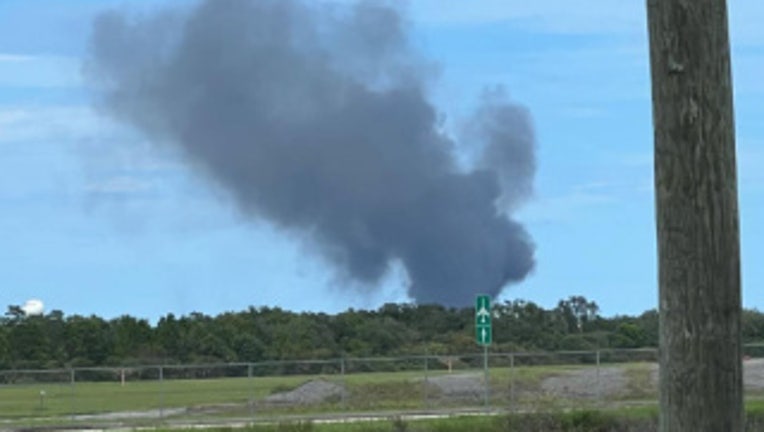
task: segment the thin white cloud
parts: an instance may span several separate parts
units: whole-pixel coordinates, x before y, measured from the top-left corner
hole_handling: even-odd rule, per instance
[[[647,170],[648,169],[652,170],[654,160],[652,151],[634,151],[632,152],[626,152],[612,153],[605,156],[605,161],[612,165],[622,166],[624,169],[629,168],[634,168]]]
[[[610,41],[603,40],[595,43],[573,48],[548,47],[542,50],[523,50],[519,52],[508,52],[500,48],[492,48],[481,51],[480,62],[460,63],[457,56],[445,60],[450,63],[444,78],[459,82],[449,85],[458,91],[466,85],[493,83],[503,83],[518,100],[545,100],[553,99],[564,115],[574,117],[590,117],[604,114],[593,110],[602,110],[602,102],[647,100],[650,94],[649,81],[648,51],[646,41],[640,42],[632,40]],[[583,110],[575,108],[588,108]]]
[[[80,71],[80,58],[53,55],[33,56],[21,54],[0,53],[0,86],[9,87],[40,88],[62,88],[83,87]]]
[[[584,211],[588,212],[591,208],[616,203],[619,199],[608,192],[597,190],[583,190],[573,187],[569,193],[562,195],[551,197],[542,197],[530,202],[524,207],[517,212],[517,217],[521,220],[528,223],[540,223],[561,222],[568,221]]]
[[[87,106],[73,105],[71,106],[0,106],[0,144],[14,142],[42,141],[74,139],[91,137],[117,128],[114,124],[99,116]]]
[[[564,33],[636,33],[644,31],[646,16],[643,1],[605,0],[588,0],[584,3],[567,0],[482,0],[478,2],[472,2],[461,0],[418,0],[410,4],[414,18],[426,24],[443,25],[474,25],[507,21],[514,21],[523,26],[545,31]]]
[[[609,113],[604,109],[598,107],[592,106],[571,106],[567,107],[562,107],[562,115],[572,118],[577,119],[589,119],[606,117]]]
[[[152,191],[154,188],[154,183],[148,180],[141,179],[133,176],[117,176],[97,182],[93,182],[85,186],[86,192],[98,194],[117,195],[125,195]]]
[[[594,34],[647,35],[647,15],[645,0],[588,0],[581,2],[566,0],[486,0],[476,1],[454,0],[415,0],[409,5],[415,19],[422,23],[432,25],[477,25],[511,21],[521,27],[544,32],[570,34]],[[761,23],[764,19],[764,3],[759,0],[737,0],[728,2],[730,29],[733,43],[764,46],[764,37],[761,31]]]
[[[14,54],[0,53],[0,63],[15,63],[29,61],[34,59],[34,56]]]
[[[761,169],[764,164],[764,140],[751,139],[742,137],[738,139],[736,155],[738,180],[741,192],[757,192],[764,191],[764,173]],[[615,166],[620,166],[624,170],[637,170],[643,174],[642,179],[633,184],[631,190],[639,192],[653,192],[653,152],[633,152],[631,153],[620,153],[607,156],[605,160]],[[623,184],[623,190],[628,189],[627,185]]]
[[[28,115],[28,114],[25,110],[16,108],[9,108],[11,109],[0,110],[0,132],[9,130],[20,123],[24,122]],[[0,139],[3,137],[0,135]]]

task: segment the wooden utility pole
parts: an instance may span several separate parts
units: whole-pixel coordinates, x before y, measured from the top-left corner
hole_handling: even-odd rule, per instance
[[[744,423],[740,323],[741,310],[739,232],[732,92],[726,0],[647,0],[649,25],[655,150],[655,176],[659,267],[660,331],[660,432],[742,432]]]

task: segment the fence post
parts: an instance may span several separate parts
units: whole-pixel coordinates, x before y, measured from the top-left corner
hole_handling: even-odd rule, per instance
[[[74,402],[75,396],[75,369],[70,367],[70,413],[71,421],[74,422],[75,418],[75,400]]]
[[[347,410],[347,400],[346,402],[347,395],[347,391],[346,368],[346,362],[344,354],[340,360],[340,367],[342,387],[341,396],[342,409],[343,411]]]
[[[164,419],[164,403],[163,372],[163,366],[159,366],[159,386],[160,408],[160,419]]]
[[[428,379],[428,353],[426,349],[424,359],[424,370],[423,393],[423,401],[424,409],[429,409],[428,384],[429,386]]]
[[[515,401],[515,394],[514,371],[514,353],[510,353],[509,358],[510,356],[510,408],[513,412],[516,408]]]
[[[600,350],[597,350],[596,353],[596,399],[599,404],[601,401],[601,393],[600,370]]]
[[[249,382],[250,390],[249,405],[250,415],[254,420],[255,414],[255,389],[253,371],[253,363],[248,363],[247,375]]]

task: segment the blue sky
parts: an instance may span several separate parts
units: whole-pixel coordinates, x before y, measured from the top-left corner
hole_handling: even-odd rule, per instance
[[[297,238],[241,216],[229,198],[187,169],[175,155],[93,111],[80,70],[93,15],[109,6],[149,12],[179,1],[0,0],[0,207],[0,305],[20,304],[29,298],[41,298],[49,309],[111,317],[126,314],[155,319],[169,312],[185,314],[196,311],[212,314],[254,306],[277,306],[294,310],[340,311],[349,308],[375,308],[385,302],[406,301],[403,271],[394,268],[380,288],[370,291],[347,286]],[[509,1],[413,0],[408,7],[413,40],[424,54],[439,65],[440,76],[432,89],[432,98],[442,111],[446,129],[455,134],[485,85],[503,85],[514,100],[530,109],[538,137],[538,170],[533,199],[516,214],[527,226],[537,244],[537,268],[529,278],[504,290],[501,299],[524,298],[548,307],[571,295],[583,295],[597,302],[605,315],[639,313],[656,305],[657,288],[652,166],[652,139],[647,39],[643,0],[587,0],[586,5],[562,0]],[[742,240],[744,306],[763,309],[764,235],[764,123],[764,78],[764,4],[757,0],[730,1],[736,109]],[[460,157],[469,158],[468,149],[461,149]]]

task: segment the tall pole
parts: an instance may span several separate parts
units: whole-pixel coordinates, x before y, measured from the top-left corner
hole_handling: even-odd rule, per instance
[[[726,0],[647,0],[652,82],[660,312],[660,432],[742,431],[744,423],[740,323],[741,309],[739,231],[732,92]]]
[[[489,408],[489,379],[488,356],[488,345],[486,344],[483,346],[484,348],[483,364],[484,368],[484,406],[487,411]]]

